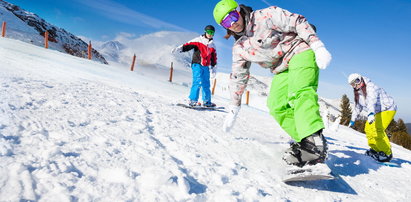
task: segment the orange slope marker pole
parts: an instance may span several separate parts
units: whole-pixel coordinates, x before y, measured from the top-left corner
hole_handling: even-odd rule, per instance
[[[131,67],[130,70],[133,71],[134,71],[134,68],[136,59],[136,55],[134,54],[132,61]]]
[[[3,22],[2,25],[2,37],[5,37],[6,31],[6,22]]]
[[[169,82],[172,82],[173,74],[173,62],[171,62],[171,65],[169,78]]]
[[[49,34],[47,30],[44,35],[44,40],[45,48],[48,49],[48,38]]]
[[[246,105],[249,105],[249,97],[250,91],[246,91]]]
[[[216,78],[213,80],[212,94],[213,96],[214,94],[217,80],[216,79]]]
[[[92,46],[91,41],[89,41],[88,50],[88,59],[91,60],[92,58]]]

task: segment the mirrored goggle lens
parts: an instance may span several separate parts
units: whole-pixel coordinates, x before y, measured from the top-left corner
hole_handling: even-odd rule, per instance
[[[227,15],[223,20],[221,23],[222,26],[227,29],[231,27],[233,24],[239,20],[239,16],[240,16],[237,10],[234,10],[227,14]]]
[[[361,81],[362,80],[358,78],[356,79],[350,83],[352,84],[350,85],[355,85],[360,83]]]
[[[206,30],[205,32],[210,35],[214,35],[215,31],[211,30]]]

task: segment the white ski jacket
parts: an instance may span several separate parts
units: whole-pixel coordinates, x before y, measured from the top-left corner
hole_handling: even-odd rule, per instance
[[[241,104],[241,98],[249,79],[249,69],[252,62],[256,63],[263,67],[269,69],[276,74],[280,73],[288,68],[288,63],[294,55],[310,49],[310,45],[319,40],[314,30],[304,17],[298,14],[295,14],[281,8],[272,6],[261,10],[257,10],[251,13],[248,21],[245,26],[245,30],[243,34],[235,43],[233,47],[233,58],[231,79],[230,86],[232,104],[238,106]]]
[[[363,76],[364,83],[366,84],[366,91],[367,95],[366,98],[361,90],[359,92],[359,99],[358,104],[355,105],[352,116],[351,121],[355,121],[363,110],[368,115],[372,113],[376,114],[385,111],[397,111],[397,107],[392,97],[387,94],[384,89],[379,87],[372,82],[369,78]]]

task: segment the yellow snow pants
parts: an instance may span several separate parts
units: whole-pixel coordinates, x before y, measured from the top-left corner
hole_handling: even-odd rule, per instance
[[[388,155],[392,154],[390,142],[385,132],[386,129],[393,119],[395,115],[396,111],[385,111],[375,114],[375,121],[369,125],[368,120],[365,125],[365,129],[366,136],[368,140],[368,145],[374,150],[378,152],[382,151],[383,152],[387,155]]]

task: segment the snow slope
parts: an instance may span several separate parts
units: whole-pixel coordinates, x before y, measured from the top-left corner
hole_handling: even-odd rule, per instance
[[[235,129],[230,133],[223,133],[221,127],[226,112],[199,111],[173,106],[187,97],[190,78],[189,72],[176,72],[177,82],[167,83],[168,73],[165,69],[141,66],[135,72],[71,56],[8,38],[0,38],[0,201],[20,201],[24,200],[41,201],[409,201],[411,197],[409,180],[411,173],[411,152],[393,144],[394,162],[400,164],[400,168],[383,166],[363,155],[367,145],[364,135],[343,126],[330,122],[325,132],[329,145],[329,165],[336,176],[336,180],[304,183],[284,184],[281,180],[282,164],[281,155],[288,145],[289,138],[266,111],[243,105]],[[224,105],[228,102],[223,89],[213,100],[219,105]],[[222,80],[228,76],[219,75]]]

